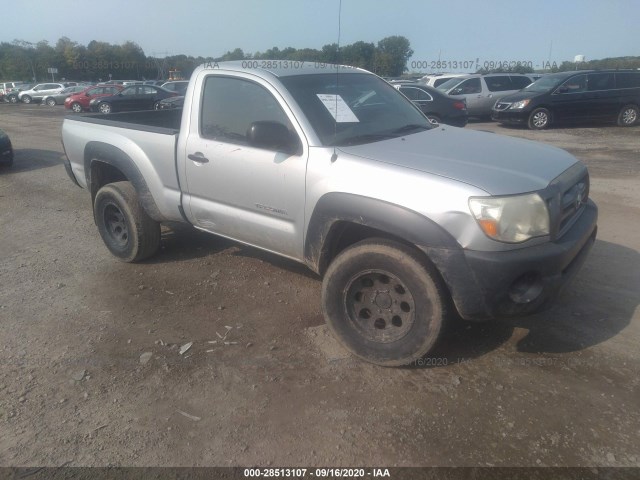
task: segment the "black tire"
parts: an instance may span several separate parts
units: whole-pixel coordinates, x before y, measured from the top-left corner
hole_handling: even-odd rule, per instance
[[[77,102],[73,102],[71,106],[71,110],[76,113],[81,113],[83,110],[82,106]]]
[[[19,100],[17,95],[13,94],[12,94],[7,97],[9,103],[14,103],[12,104],[18,103]]]
[[[617,122],[618,126],[626,126],[624,127],[632,126],[638,123],[639,113],[638,105],[629,104],[622,107],[618,115]]]
[[[103,102],[98,104],[98,111],[103,114],[109,114],[112,112],[112,108],[110,104],[106,102]]]
[[[97,193],[94,204],[94,214],[98,230],[105,244],[112,254],[125,262],[137,262],[154,255],[158,250],[160,243],[160,224],[149,217],[140,204],[134,186],[129,182],[123,181],[105,185]]]
[[[354,355],[368,362],[384,366],[399,366],[408,364],[425,356],[435,345],[447,314],[447,294],[437,271],[423,260],[416,251],[395,241],[383,239],[371,239],[354,244],[342,252],[332,261],[323,279],[322,294],[322,309],[327,324],[341,344]]]
[[[22,102],[26,104],[30,104],[32,102],[32,98],[28,95],[24,95],[21,99]]]
[[[528,120],[528,125],[529,129],[535,130],[539,130],[546,129],[550,125],[551,121],[551,114],[549,110],[545,108],[536,108],[530,113]]]
[[[46,102],[46,106],[47,105],[51,107],[52,107],[57,105],[56,100],[53,98],[48,98]]]

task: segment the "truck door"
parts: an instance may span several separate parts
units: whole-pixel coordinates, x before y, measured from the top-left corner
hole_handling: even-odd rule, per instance
[[[186,183],[184,204],[188,207],[187,215],[192,223],[200,228],[297,259],[302,258],[305,196],[305,180],[307,148],[300,140],[301,131],[294,128],[295,119],[272,86],[245,78],[213,74],[197,80],[193,98],[198,98],[198,91],[202,92],[199,105],[193,104],[188,136],[183,153]],[[250,145],[248,132],[253,123],[264,122],[279,122],[289,130],[292,139],[301,146],[296,153],[288,153],[268,148],[260,148]]]

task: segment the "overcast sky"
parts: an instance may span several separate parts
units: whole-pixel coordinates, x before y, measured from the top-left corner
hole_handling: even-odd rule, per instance
[[[550,58],[558,63],[580,54],[590,59],[640,54],[638,35],[640,0],[475,0],[442,1],[418,0],[342,0],[341,31],[340,45],[358,41],[375,42],[389,35],[402,35],[408,38],[414,51],[412,62],[441,60],[518,61],[532,62],[535,69]],[[139,44],[147,55],[181,54],[216,57],[236,48],[252,53],[273,47],[316,48],[338,41],[339,0],[193,0],[171,1],[109,0],[105,2],[86,2],[70,0],[15,2],[0,0],[0,10],[14,12],[12,19],[4,18],[0,32],[0,41],[10,42],[17,39],[35,42],[46,39],[53,45],[62,35],[85,45],[94,40],[118,43],[130,40]],[[28,7],[31,14],[17,13]]]

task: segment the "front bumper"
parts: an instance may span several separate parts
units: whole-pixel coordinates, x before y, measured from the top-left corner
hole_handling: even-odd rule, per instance
[[[433,251],[427,252],[440,271],[450,291],[457,310],[461,317],[468,320],[484,320],[492,318],[527,315],[548,308],[581,267],[595,241],[597,229],[597,207],[590,199],[580,216],[569,231],[556,241],[526,248],[501,252],[486,252],[462,250],[455,252]]]
[[[529,112],[521,111],[508,111],[510,110],[500,111],[492,110],[491,115],[492,120],[502,123],[517,124],[526,124],[528,120]]]

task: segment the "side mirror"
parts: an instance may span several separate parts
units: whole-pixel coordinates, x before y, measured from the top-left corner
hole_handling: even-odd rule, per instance
[[[91,96],[88,92],[86,93],[85,94],[86,97],[90,97]]]
[[[557,90],[556,92],[562,94],[567,93],[569,90],[570,89],[566,86],[560,86]]]
[[[257,121],[252,123],[247,132],[247,137],[250,145],[259,148],[281,151],[287,153],[295,153],[298,148],[298,143],[288,130],[286,126],[278,122],[268,121]]]

